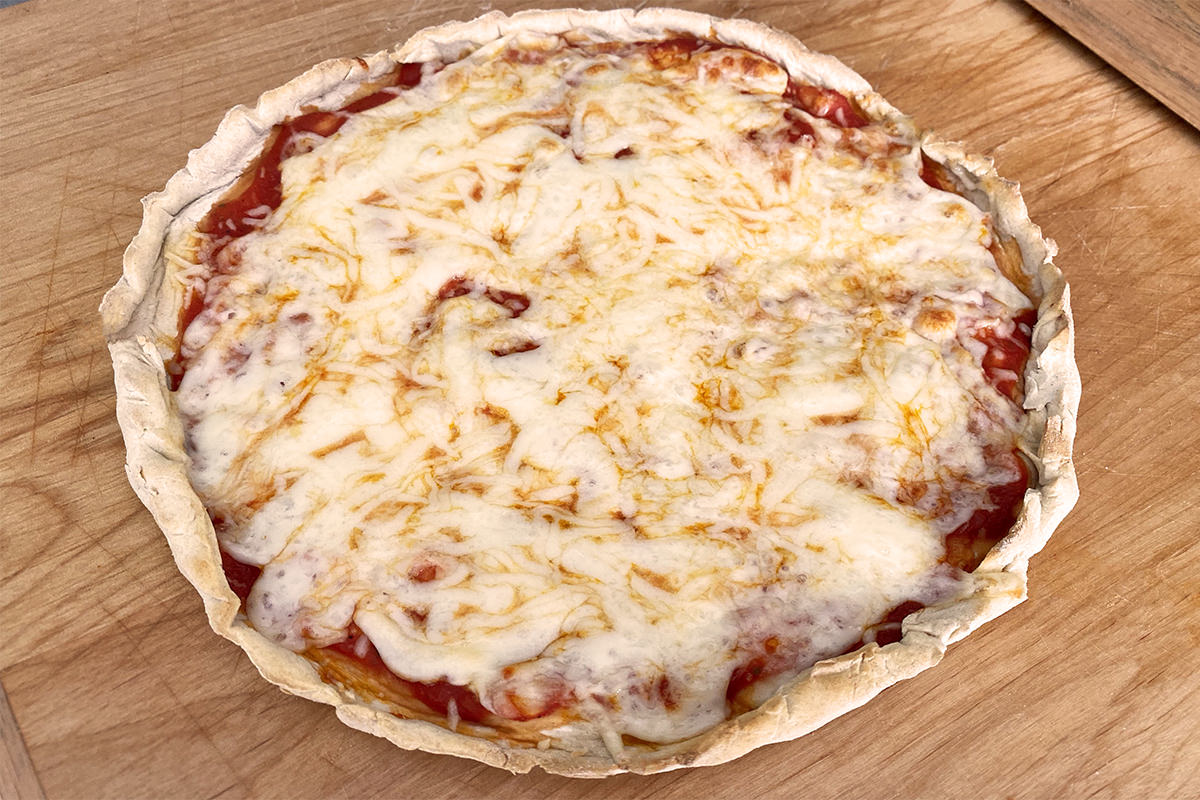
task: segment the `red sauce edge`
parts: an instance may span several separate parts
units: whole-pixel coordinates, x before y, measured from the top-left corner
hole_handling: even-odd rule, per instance
[[[217,202],[197,226],[200,232],[217,237],[203,257],[210,265],[220,251],[232,241],[256,229],[271,210],[276,209],[282,200],[281,162],[291,155],[295,134],[310,133],[325,137],[333,134],[354,114],[379,106],[395,98],[400,91],[418,86],[423,76],[423,63],[401,63],[395,73],[392,85],[347,104],[337,111],[313,111],[285,121],[278,126],[268,147],[253,166],[253,179],[235,195]],[[835,90],[798,83],[790,78],[783,97],[801,110],[845,128],[863,127],[871,122],[848,97]],[[650,44],[651,52],[661,51],[682,55],[727,46],[693,36],[682,36]],[[179,337],[205,308],[204,290],[188,287],[179,318]],[[178,350],[165,364],[170,391],[178,389],[186,368],[185,360]],[[787,137],[793,143],[803,137],[816,138],[813,128],[801,119],[791,119]]]
[[[783,97],[812,116],[824,119],[843,128],[859,128],[867,125],[871,122],[859,108],[845,95],[835,90],[798,83],[789,78]]]
[[[414,697],[433,711],[444,716],[449,714],[450,702],[454,702],[459,718],[468,722],[483,723],[493,716],[482,704],[476,694],[468,687],[457,685],[441,680],[431,683],[412,681],[402,678],[390,670],[374,646],[368,641],[365,654],[360,656],[355,649],[356,637],[351,637],[325,648],[357,662],[371,674],[390,681],[398,682]]]
[[[957,194],[961,193],[950,177],[949,173],[943,165],[931,159],[925,152],[921,150],[921,163],[919,169],[919,176],[926,184],[935,189]]]
[[[1023,458],[1015,450],[1002,456],[1012,461],[1019,475],[1011,481],[989,487],[987,491],[988,506],[976,509],[969,518],[945,538],[944,562],[967,573],[976,569],[988,551],[1008,533],[1016,519],[1029,482],[1029,471]],[[777,675],[793,666],[792,660],[764,643],[757,652],[751,654],[732,672],[726,691],[727,701],[734,703],[740,694],[758,681]],[[924,607],[920,602],[908,600],[893,608],[878,622],[866,629],[874,634],[873,641],[881,646],[898,641],[903,637],[900,624],[906,616]],[[844,651],[850,654],[865,645],[865,640],[861,638]]]
[[[497,716],[484,707],[477,694],[468,687],[441,680],[433,682],[422,682],[405,679],[393,672],[382,659],[374,645],[367,640],[365,651],[361,656],[356,650],[356,640],[362,633],[352,626],[349,638],[324,648],[356,662],[377,680],[396,683],[432,711],[447,717],[453,700],[459,718],[467,722],[485,723]],[[244,564],[222,550],[221,555],[222,568],[229,586],[244,604],[262,571],[260,567]],[[531,713],[518,713],[508,717],[516,721],[524,721],[546,716],[565,705],[568,698],[567,693],[560,693]]]
[[[1016,449],[992,457],[1010,463],[1018,475],[1009,482],[990,486],[986,491],[987,502],[945,538],[945,563],[966,572],[974,571],[991,548],[1008,534],[1016,519],[1030,481],[1029,467]],[[1036,320],[1036,310],[1028,309],[1014,316],[1014,332],[1008,336],[1000,336],[990,327],[973,334],[975,338],[988,346],[981,366],[988,381],[1012,400],[1017,400],[1020,379],[1030,352],[1032,330]],[[764,642],[757,652],[750,654],[731,674],[726,694],[731,705],[741,693],[760,680],[777,675],[792,666],[788,659]],[[900,624],[907,615],[923,607],[920,603],[909,600],[895,607],[879,622],[867,628],[874,634],[873,641],[881,646],[898,641],[903,637]],[[853,652],[866,644],[862,638],[845,651]]]
[[[733,703],[742,692],[762,679],[780,673],[789,666],[785,663],[772,663],[766,655],[757,655],[735,668],[730,677],[726,692],[727,701]]]
[[[976,509],[968,519],[946,537],[946,563],[968,572],[977,568],[989,549],[1006,536],[1015,521],[1026,490],[1029,486],[1029,472],[1024,459],[1014,450],[1010,456],[1019,476],[1008,483],[991,486],[987,489],[988,506]]]
[[[1007,336],[1000,336],[991,328],[984,328],[974,334],[974,338],[986,345],[987,349],[982,362],[984,374],[992,385],[1011,400],[1016,402],[1025,365],[1031,350],[1031,338],[1037,315],[1035,309],[1027,309],[1014,317],[1014,332]]]
[[[325,648],[357,662],[367,671],[379,679],[398,682],[414,697],[436,713],[448,716],[450,704],[454,700],[459,718],[471,722],[482,723],[492,716],[472,690],[467,687],[453,684],[444,680],[428,683],[407,680],[397,675],[389,669],[374,646],[368,640],[365,654],[359,655],[355,649],[356,637],[363,634],[353,627],[348,638]],[[221,564],[227,583],[244,604],[262,571],[260,567],[244,564],[221,549]]]
[[[254,584],[260,576],[262,571],[261,567],[245,564],[235,559],[223,550],[221,550],[221,558],[222,568],[230,588],[240,599],[244,605]]]
[[[257,229],[264,215],[256,216],[248,213],[262,207],[276,209],[281,201],[281,162],[290,155],[296,133],[312,133],[325,138],[332,135],[354,114],[379,106],[397,97],[401,91],[418,85],[422,76],[422,63],[405,63],[398,66],[393,78],[393,84],[345,105],[337,111],[313,111],[285,121],[278,126],[272,141],[255,166],[253,180],[236,195],[216,203],[198,225],[198,230],[211,235],[235,239]],[[213,252],[214,257],[219,245]]]
[[[783,98],[812,116],[824,119],[843,128],[857,128],[869,125],[870,121],[856,103],[837,90],[800,83],[789,77]],[[681,56],[734,47],[720,42],[689,35],[683,35],[647,44],[647,52],[652,65],[662,68],[668,66]],[[810,127],[807,135],[813,135]]]
[[[418,86],[423,76],[423,62],[400,63],[394,74],[392,85],[347,104],[337,111],[313,111],[285,121],[277,126],[269,145],[252,167],[253,177],[239,192],[216,203],[197,226],[197,230],[216,238],[203,254],[203,260],[211,266],[219,252],[232,241],[258,228],[269,212],[277,208],[282,200],[281,177],[281,162],[293,153],[294,137],[299,133],[310,133],[325,137],[333,134],[354,114],[379,106],[397,97],[401,91]],[[204,290],[188,287],[179,316],[179,339],[205,307]],[[169,388],[176,392],[186,369],[186,363],[177,345],[175,354],[165,363]]]

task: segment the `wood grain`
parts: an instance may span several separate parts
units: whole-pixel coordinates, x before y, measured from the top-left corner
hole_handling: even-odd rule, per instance
[[[41,800],[45,797],[27,752],[21,732],[8,702],[7,696],[0,685],[0,758],[0,798],[19,800]]]
[[[1123,0],[1119,2],[1080,3],[1069,0],[1027,0],[1030,4],[1113,66],[1196,127],[1200,128],[1200,3],[1156,0]]]
[[[36,0],[0,10],[0,197],[0,234],[5,266],[0,276],[0,678],[47,798],[256,797],[739,797],[805,796],[1182,798],[1200,796],[1200,676],[1194,666],[1200,631],[1200,242],[1193,229],[1200,216],[1200,135],[1025,5],[984,0],[682,3],[699,11],[749,17],[794,32],[816,49],[835,52],[917,119],[997,159],[1002,174],[1021,181],[1033,215],[1061,245],[1058,261],[1072,282],[1084,392],[1077,449],[1083,499],[1031,568],[1031,600],[951,649],[944,663],[799,741],[767,747],[723,767],[585,782],[540,774],[515,776],[471,762],[401,750],[340,725],[327,709],[283,694],[260,679],[241,651],[208,631],[197,596],[176,572],[162,537],[126,483],[109,366],[95,306],[119,274],[122,250],[140,224],[139,196],[157,189],[212,132],[226,107],[250,100],[325,57],[378,50],[435,21],[475,16],[483,4],[434,1],[396,6],[368,1]]]

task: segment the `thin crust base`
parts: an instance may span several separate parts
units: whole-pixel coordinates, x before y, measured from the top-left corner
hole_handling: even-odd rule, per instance
[[[312,662],[271,642],[251,628],[239,613],[239,600],[227,586],[212,525],[187,476],[183,434],[163,367],[164,354],[173,351],[184,287],[173,284],[161,256],[171,226],[196,222],[215,196],[237,179],[261,148],[272,127],[303,106],[338,107],[364,82],[380,78],[399,62],[457,58],[491,40],[522,30],[556,34],[570,31],[600,40],[655,39],[670,33],[709,38],[758,52],[783,65],[795,78],[856,95],[867,112],[877,118],[901,116],[865,80],[833,58],[811,52],[792,37],[747,20],[725,20],[667,8],[638,11],[534,11],[508,16],[495,12],[469,22],[449,24],[421,31],[403,45],[367,57],[326,62],[261,97],[254,108],[236,107],[228,113],[211,141],[191,153],[186,167],[173,176],[162,191],[145,197],[143,225],[125,253],[123,276],[105,297],[100,310],[114,365],[118,418],[127,448],[127,473],[134,489],[165,533],[180,571],[199,591],[213,630],[243,647],[263,676],[290,693],[331,705],[346,725],[386,738],[402,748],[464,756],[518,773],[537,767],[566,776],[597,777],[625,771],[647,773],[726,762],[764,744],[797,738],[865,702],[889,686],[938,663],[947,646],[1025,599],[1027,564],[1074,504],[1078,494],[1071,453],[1081,384],[1073,357],[1073,331],[1068,287],[1052,260],[1056,248],[1030,220],[1016,185],[1000,179],[990,161],[967,154],[960,146],[928,137],[923,149],[952,172],[977,203],[991,212],[1001,232],[1019,242],[1025,269],[1042,299],[1025,379],[1028,420],[1021,447],[1036,467],[1036,481],[1010,534],[993,548],[973,577],[972,593],[958,600],[916,611],[904,620],[902,641],[882,647],[875,644],[812,666],[760,707],[688,740],[637,751],[588,732],[560,746],[522,748],[457,733],[432,723],[402,719],[322,682]]]

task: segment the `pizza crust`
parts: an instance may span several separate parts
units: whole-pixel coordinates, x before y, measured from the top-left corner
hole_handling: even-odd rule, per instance
[[[1030,220],[1017,186],[998,177],[991,161],[968,154],[958,145],[927,136],[922,148],[953,173],[980,205],[990,211],[999,230],[1019,242],[1026,270],[1042,298],[1025,380],[1028,423],[1020,445],[1036,468],[1036,485],[1027,491],[1019,520],[973,575],[973,592],[965,598],[916,611],[903,621],[903,640],[881,647],[872,643],[853,653],[816,663],[761,706],[695,737],[673,744],[633,751],[595,731],[553,748],[520,748],[457,733],[429,722],[402,719],[322,682],[312,662],[265,639],[239,615],[239,600],[227,586],[213,527],[187,476],[182,428],[162,363],[173,352],[184,288],[173,283],[161,255],[171,230],[195,224],[260,151],[272,128],[303,106],[334,108],[346,102],[363,83],[382,78],[397,62],[456,59],[496,38],[523,31],[619,40],[653,39],[671,33],[710,38],[758,52],[784,66],[793,77],[854,95],[873,118],[902,116],[861,77],[832,57],[814,53],[790,36],[746,20],[725,20],[669,8],[638,11],[529,11],[510,16],[494,12],[474,20],[425,29],[397,48],[362,58],[327,61],[260,98],[255,108],[236,107],[225,116],[212,140],[190,154],[187,165],[170,179],[163,191],[145,197],[143,225],[125,252],[123,276],[104,298],[100,311],[114,366],[118,420],[126,442],[128,479],[166,536],[180,570],[199,592],[214,631],[242,646],[262,675],[289,693],[334,706],[339,718],[351,727],[384,737],[401,747],[462,756],[519,773],[537,767],[562,775],[597,777],[624,771],[646,773],[726,762],[764,744],[796,738],[861,705],[887,687],[938,663],[947,646],[1025,599],[1027,564],[1078,499],[1071,452],[1081,385],[1073,355],[1074,335],[1067,284],[1052,260],[1057,248]]]

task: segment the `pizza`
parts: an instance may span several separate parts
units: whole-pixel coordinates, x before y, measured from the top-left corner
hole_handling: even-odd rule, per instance
[[[290,692],[333,705],[342,721],[407,747],[466,756],[509,769],[593,775],[720,763],[765,743],[797,737],[937,662],[948,644],[1025,598],[1027,563],[1076,499],[1071,449],[1078,395],[1067,287],[1017,190],[984,161],[921,130],[842,64],[762,25],[672,10],[495,14],[424,31],[393,51],[326,63],[225,118],[213,139],[145,207],[145,219],[102,310],[113,359],[131,483],[163,529],[181,570],[200,592],[214,630],[242,646],[264,676]]]

